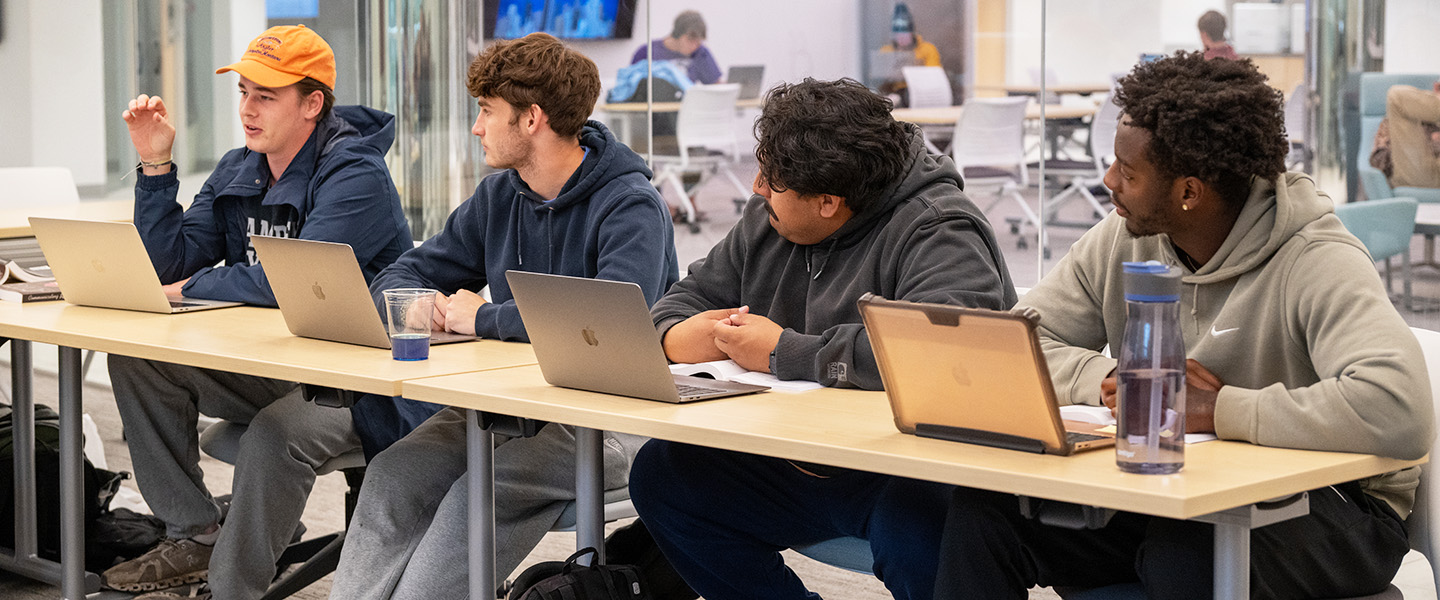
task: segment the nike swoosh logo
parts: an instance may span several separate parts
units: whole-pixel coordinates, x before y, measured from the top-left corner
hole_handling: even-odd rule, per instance
[[[1238,330],[1238,327],[1229,328],[1221,330],[1217,330],[1213,324],[1210,333],[1213,337],[1218,337],[1225,334]]]

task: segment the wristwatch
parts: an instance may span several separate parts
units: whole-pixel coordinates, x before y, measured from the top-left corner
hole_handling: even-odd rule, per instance
[[[770,353],[768,361],[771,374],[775,374],[777,366],[776,361],[777,356],[778,344]]]

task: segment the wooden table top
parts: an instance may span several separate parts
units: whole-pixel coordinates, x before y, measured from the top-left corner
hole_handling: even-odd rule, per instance
[[[1109,92],[1111,88],[1110,84],[1094,83],[1080,83],[1076,84],[1058,84],[1046,86],[1046,92],[1060,94],[1076,94],[1085,95]],[[1040,86],[1035,84],[1003,84],[999,85],[981,84],[975,86],[976,91],[997,92],[1012,94],[1020,94],[1037,95],[1040,91]]]
[[[167,315],[133,311],[75,306],[62,302],[22,303],[0,302],[0,336],[196,366],[385,395],[399,395],[402,380],[490,369],[536,364],[530,345],[486,340],[433,346],[428,361],[393,361],[389,350],[299,337],[290,334],[279,310],[247,306]]]
[[[625,103],[610,103],[602,104],[598,107],[601,111],[616,113],[645,113],[651,105],[645,102],[627,102]],[[658,102],[653,104],[653,112],[659,113],[670,112],[676,112],[680,110],[681,102]],[[736,109],[757,108],[763,107],[763,101],[758,98],[753,99],[741,99],[736,102]]]
[[[952,125],[956,123],[963,109],[963,105],[958,106],[923,108],[897,108],[891,112],[896,120],[925,125]],[[1096,107],[1053,105],[1045,107],[1045,118],[1050,119],[1068,119],[1089,117],[1096,113]],[[1041,117],[1039,105],[1032,103],[1027,108],[1026,119],[1037,120]]]
[[[133,217],[133,199],[85,201],[68,204],[0,207],[0,239],[8,238],[27,237],[32,235],[28,219],[33,216],[57,218],[115,221],[131,221]]]
[[[1039,455],[904,435],[894,427],[886,396],[880,392],[827,389],[798,394],[770,393],[678,405],[554,387],[546,384],[536,366],[406,381],[403,386],[405,397],[467,408],[870,471],[1184,519],[1399,469],[1422,462],[1387,459],[1369,455],[1267,448],[1244,443],[1217,441],[1188,446],[1185,469],[1178,475],[1152,476],[1123,473],[1114,464],[1114,450],[1097,450],[1068,457]]]

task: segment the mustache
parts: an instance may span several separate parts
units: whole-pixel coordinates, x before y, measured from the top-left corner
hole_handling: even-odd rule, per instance
[[[780,219],[770,204],[769,200],[763,201],[763,205],[765,209],[771,218],[777,221],[781,220]]]

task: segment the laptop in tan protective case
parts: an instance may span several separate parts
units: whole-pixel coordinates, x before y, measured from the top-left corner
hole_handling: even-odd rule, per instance
[[[888,300],[867,293],[858,303],[879,368],[898,430],[923,436],[1041,453],[1067,455],[1074,452],[1113,445],[1113,434],[1094,424],[1061,420],[1051,378],[1037,335],[1037,318],[1020,313]]]

